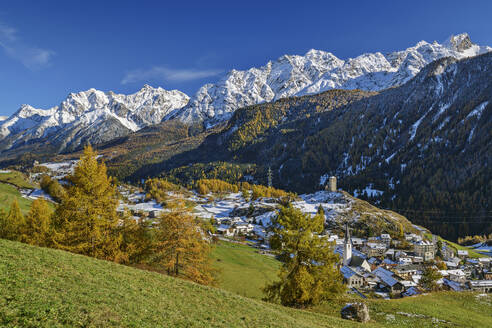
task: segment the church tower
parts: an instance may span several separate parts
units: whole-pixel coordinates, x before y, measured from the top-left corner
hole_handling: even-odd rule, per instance
[[[346,229],[344,242],[343,259],[343,265],[349,265],[351,261],[352,257],[352,243],[348,226],[348,222],[346,225]]]

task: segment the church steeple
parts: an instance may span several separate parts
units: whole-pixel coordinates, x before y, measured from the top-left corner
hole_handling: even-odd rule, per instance
[[[346,223],[346,227],[344,243],[343,260],[343,265],[350,265],[351,260],[352,256],[352,243],[348,226],[348,223]]]
[[[348,243],[352,244],[352,243],[349,230],[348,223],[346,223],[345,239],[345,243]]]

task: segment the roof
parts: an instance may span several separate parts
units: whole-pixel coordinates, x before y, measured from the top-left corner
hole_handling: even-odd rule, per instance
[[[351,257],[350,266],[355,267],[361,266],[365,260],[365,258],[360,257],[356,255]]]
[[[418,264],[408,264],[404,265],[397,265],[395,268],[395,270],[401,272],[418,271],[422,271],[423,269],[422,265]]]
[[[476,281],[470,281],[470,285],[473,287],[492,287],[492,280],[480,280]]]
[[[352,249],[352,255],[355,256],[362,257],[360,258],[366,259],[367,257],[365,254],[361,252],[354,249]],[[343,249],[342,245],[336,245],[335,249],[334,250],[335,253],[341,255],[339,256],[343,257]]]
[[[433,243],[427,240],[421,240],[417,242],[414,244],[423,246],[425,245],[426,246],[432,246],[433,244]]]
[[[459,283],[455,282],[445,278],[443,278],[443,284],[447,286],[453,290],[456,291],[461,291],[463,290],[460,285]]]
[[[340,270],[341,274],[343,275],[345,279],[349,279],[351,277],[355,275],[360,275],[349,267],[347,266],[342,266],[342,268]]]
[[[393,276],[393,273],[392,272],[380,267],[377,267],[373,272],[375,275],[379,277],[384,284],[389,286],[392,287],[398,283],[398,282],[395,278],[391,277]]]
[[[373,273],[377,274],[379,272],[386,275],[391,276],[395,275],[394,274],[393,272],[385,269],[381,267],[376,268],[373,272]]]
[[[413,281],[405,280],[399,282],[403,285],[403,286],[407,288],[412,287],[416,287],[417,285],[418,284]]]
[[[403,294],[402,292],[402,295],[407,297],[416,295],[420,294],[420,292],[417,288],[413,287],[408,288]]]
[[[368,247],[374,249],[386,249],[386,245],[382,243],[370,242],[369,242],[365,245]]]
[[[468,251],[466,250],[458,250],[458,255],[468,255]]]
[[[384,258],[383,263],[388,264],[395,264],[397,263],[389,259],[385,259]]]

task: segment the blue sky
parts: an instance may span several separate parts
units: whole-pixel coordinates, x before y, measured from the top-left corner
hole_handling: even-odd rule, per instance
[[[401,50],[421,40],[442,41],[452,34],[468,32],[475,43],[492,46],[492,1],[287,1],[152,1],[49,1],[16,1],[0,1],[0,115],[10,115],[23,103],[43,108],[58,105],[68,93],[94,88],[132,94],[146,83],[168,89],[179,89],[191,95],[204,83],[215,81],[232,68],[243,69],[261,65],[284,54],[303,54],[312,48],[330,51],[342,59],[356,56],[365,52]]]

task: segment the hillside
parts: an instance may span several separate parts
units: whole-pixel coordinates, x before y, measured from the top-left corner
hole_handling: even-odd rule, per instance
[[[250,299],[215,288],[205,287],[159,274],[51,249],[34,247],[0,239],[0,325],[6,327],[160,327],[164,326],[183,327],[359,327],[359,324],[338,319],[338,312],[343,303],[325,305],[316,309],[317,313],[287,308]],[[490,296],[482,296],[471,293],[439,293],[393,301],[373,301],[369,303],[374,320],[363,327],[434,327],[438,321],[440,327],[486,327],[491,325],[492,301]],[[247,284],[246,280],[237,283]]]
[[[21,209],[24,213],[28,211],[32,202],[32,200],[24,198],[19,191],[18,188],[33,188],[32,184],[31,184],[23,174],[17,171],[12,171],[0,171],[0,209],[7,211],[9,210],[10,206],[14,199],[18,199],[17,200]]]
[[[261,290],[268,283],[277,279],[277,274],[281,263],[273,257],[259,254],[256,249],[249,246],[228,242],[220,241],[214,248],[212,253],[213,267],[218,270],[218,280],[220,288],[251,298],[260,299],[264,296]]]
[[[162,326],[185,327],[258,327],[262,326],[277,327],[351,327],[340,319],[318,314],[285,308],[253,300],[218,289],[205,287],[159,274],[145,271],[51,249],[31,247],[23,244],[0,240],[0,326],[72,327],[76,326],[93,327],[151,327]]]

